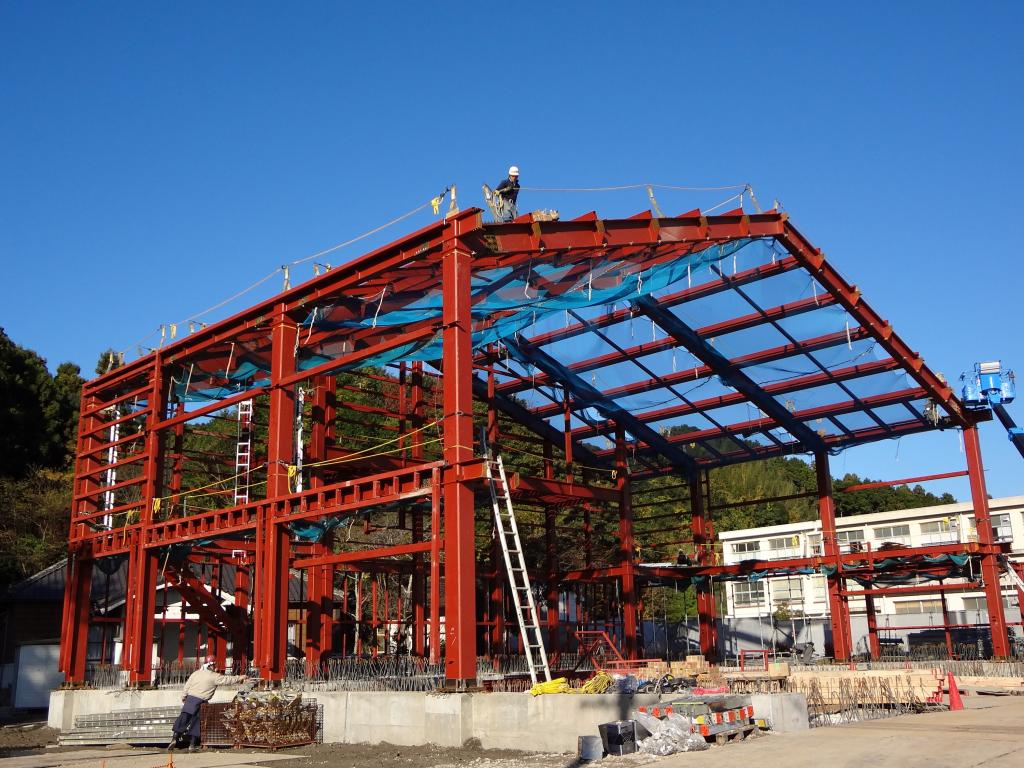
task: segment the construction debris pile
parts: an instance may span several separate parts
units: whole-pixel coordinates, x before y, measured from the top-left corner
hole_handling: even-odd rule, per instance
[[[744,696],[726,695],[722,696],[685,696],[662,705],[650,707],[642,706],[632,713],[632,719],[605,723],[599,726],[603,752],[610,755],[621,755],[639,751],[647,754],[660,755],[703,750],[708,748],[712,742],[720,745],[757,736],[761,730],[769,727],[768,722],[755,720],[749,698]],[[583,744],[581,738],[581,758]]]

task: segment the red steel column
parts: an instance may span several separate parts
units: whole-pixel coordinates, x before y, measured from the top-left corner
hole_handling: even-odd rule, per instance
[[[712,583],[709,578],[706,583],[695,585],[696,593],[696,604],[698,616],[699,642],[701,654],[709,661],[718,661],[717,615]],[[713,555],[708,536],[709,528],[705,513],[704,497],[701,486],[701,476],[699,472],[688,480],[691,511],[691,530],[695,551],[695,561],[701,565],[708,565],[713,563]]]
[[[238,620],[242,626],[248,627],[250,631],[254,631],[252,624],[249,620],[248,613],[251,602],[251,577],[249,565],[249,556],[247,555],[236,563],[234,602]],[[232,666],[235,674],[242,674],[247,671],[250,659],[249,642],[251,637],[247,635],[242,637],[233,636],[232,653]]]
[[[91,585],[93,568],[93,561],[88,559],[78,559],[73,553],[69,555],[68,573],[69,579],[65,586],[65,615],[64,622],[65,632],[62,636],[62,656],[67,650],[67,657],[62,668],[67,683],[80,684],[86,681],[87,646],[89,630]]]
[[[822,524],[822,539],[825,558],[836,572],[827,577],[830,616],[832,631],[834,659],[839,660],[849,660],[851,651],[851,632],[847,599],[844,593],[844,580],[836,532],[833,493],[828,454],[824,451],[817,451],[815,455],[815,467],[817,483],[819,516]]]
[[[413,557],[413,585],[412,590],[414,631],[413,646],[413,654],[422,657],[426,652],[426,574],[423,553],[416,553]],[[419,431],[423,425],[423,379],[422,362],[414,361],[411,370],[412,426],[416,431],[412,440],[411,455],[414,460],[423,460],[423,447],[422,443],[423,433]],[[424,523],[422,505],[415,504],[412,514],[412,542],[419,542],[424,540]]]
[[[441,483],[439,469],[432,470],[430,575],[429,579],[430,601],[429,652],[429,662],[436,665],[440,660],[441,594],[441,551],[443,543],[441,533]]]
[[[442,263],[443,297],[443,385],[444,459],[446,463],[443,476],[445,577],[445,674],[448,685],[476,684],[476,623],[474,509],[474,494],[471,486],[462,476],[462,466],[473,459],[472,378],[471,256],[458,240],[460,220],[454,219],[448,226],[448,240]]]
[[[289,537],[284,527],[274,521],[275,504],[261,505],[257,522],[256,576],[259,583],[253,623],[255,630],[255,659],[263,679],[282,680],[285,674],[289,572]],[[297,323],[285,313],[285,305],[281,304],[276,310],[272,332],[271,373],[271,388],[269,398],[269,423],[267,441],[267,499],[272,500],[290,493],[288,468],[294,460],[295,438],[294,422],[295,408],[294,386],[281,386],[279,381],[295,372],[295,354],[297,335]]]
[[[153,500],[161,495],[163,467],[162,433],[154,429],[154,425],[166,417],[167,398],[162,355],[158,352],[154,358],[150,382],[148,423],[145,444],[146,457],[143,467],[145,481],[142,487],[142,507],[139,514],[141,525],[132,535],[132,549],[129,555],[126,588],[126,603],[127,609],[124,642],[130,685],[149,685],[152,679],[154,621],[156,609],[156,583],[159,564],[157,553],[145,547],[146,529],[153,521]]]
[[[631,487],[628,464],[626,460],[625,433],[624,428],[616,422],[616,448],[615,452],[616,482],[619,493],[619,557],[621,572],[621,598],[623,614],[623,651],[627,659],[637,659],[637,596],[635,578],[636,573],[635,560],[635,545],[631,496]]]
[[[989,511],[988,498],[977,426],[971,426],[963,430],[964,441],[975,521],[981,553],[981,574],[983,579],[992,641],[992,653],[995,658],[1007,658],[1010,654],[1008,634],[1000,586],[1000,574]]]
[[[318,663],[322,655],[332,650],[334,607],[334,567],[328,563],[307,569],[306,645],[306,661],[314,665]],[[313,378],[314,391],[311,406],[311,429],[306,455],[308,464],[313,465],[326,460],[328,443],[333,439],[335,411],[335,376],[321,375]],[[327,532],[321,541],[313,545],[311,556],[323,556],[333,553],[333,535]],[[323,485],[322,469],[311,465],[309,475],[309,488],[317,488]]]
[[[557,510],[549,505],[545,510],[545,534],[547,590],[546,594],[547,654],[560,651],[559,624],[560,592],[557,579],[558,569],[557,534],[556,528]]]
[[[492,578],[489,599],[489,610],[492,623],[490,629],[490,654],[495,655],[504,655],[507,650],[505,646],[504,584],[507,577],[505,572],[504,561],[495,523],[491,523],[492,536],[490,551],[490,561]],[[496,384],[494,373],[492,368],[487,375],[488,394],[486,435],[489,445],[496,449],[500,438],[498,418],[494,403]]]
[[[87,638],[89,627],[92,564],[83,557],[76,541],[82,534],[85,526],[77,521],[77,516],[97,511],[95,496],[80,498],[96,492],[98,485],[94,471],[100,466],[95,454],[89,455],[98,445],[94,433],[99,421],[97,416],[84,416],[80,419],[76,461],[76,477],[73,487],[74,495],[81,499],[73,502],[69,530],[68,560],[63,607],[59,669],[65,674],[65,682],[76,684],[85,683]],[[87,395],[87,385],[82,388],[79,413],[83,414],[98,407],[98,399],[93,395]]]
[[[873,595],[869,593],[865,595],[866,616],[868,631],[869,653],[872,660],[878,660],[881,654],[878,633],[876,608]],[[866,588],[869,590],[875,587],[874,582],[869,582]]]

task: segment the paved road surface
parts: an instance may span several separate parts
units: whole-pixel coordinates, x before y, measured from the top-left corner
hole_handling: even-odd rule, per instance
[[[804,733],[781,734],[701,752],[669,756],[657,762],[658,768],[732,768],[745,765],[754,768],[976,768],[1024,768],[1024,697],[971,697],[967,710],[956,712],[937,712],[812,730]]]

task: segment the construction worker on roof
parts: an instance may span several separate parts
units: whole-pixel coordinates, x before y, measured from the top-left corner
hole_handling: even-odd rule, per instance
[[[503,222],[513,221],[517,216],[517,198],[520,187],[519,180],[519,167],[512,165],[508,171],[508,178],[499,183],[495,189],[496,203],[496,209],[500,212],[499,220]]]

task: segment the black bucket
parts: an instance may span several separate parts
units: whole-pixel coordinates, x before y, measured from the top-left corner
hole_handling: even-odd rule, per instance
[[[609,755],[623,755],[637,752],[636,735],[636,723],[632,720],[623,720],[600,724],[598,727],[605,753]]]
[[[594,761],[603,759],[603,746],[601,738],[597,736],[578,736],[578,756],[581,761]]]

